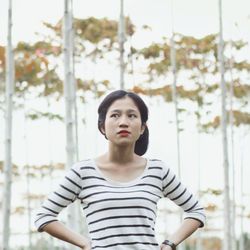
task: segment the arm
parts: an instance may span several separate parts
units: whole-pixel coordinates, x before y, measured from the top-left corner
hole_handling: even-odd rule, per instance
[[[43,232],[44,231],[55,237],[75,245],[80,247],[85,250],[90,249],[89,244],[87,239],[72,231],[65,226],[60,222],[59,222],[57,217],[64,208],[75,201],[78,197],[82,189],[82,178],[80,169],[81,165],[76,163],[66,174],[59,184],[56,190],[50,194],[46,200],[44,201],[37,214],[35,220],[35,224],[39,232]]]
[[[181,225],[173,234],[168,237],[168,240],[172,242],[176,245],[180,244],[183,241],[187,238],[198,229],[201,225],[202,224],[198,221],[194,219],[185,219]],[[161,250],[171,250],[173,249],[169,246],[162,244],[161,246]]]
[[[83,250],[91,250],[91,247],[90,242],[87,238],[82,236],[79,234],[72,231],[59,221],[53,221],[43,227],[43,230],[52,236],[64,241],[65,241],[79,247]]]
[[[177,205],[183,209],[184,213],[184,220],[178,230],[167,239],[172,242],[176,245],[180,244],[183,241],[199,228],[204,226],[205,221],[205,217],[204,208],[200,205],[198,201],[192,193],[179,181],[177,177],[167,166],[163,166],[163,178],[162,176],[163,184],[163,195],[173,201]],[[162,250],[172,250],[170,246],[162,245]]]

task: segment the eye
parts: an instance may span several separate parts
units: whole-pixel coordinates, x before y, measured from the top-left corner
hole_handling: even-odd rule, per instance
[[[136,118],[138,116],[135,114],[129,114],[129,117],[132,118]]]
[[[113,115],[112,113],[110,117],[118,118],[116,117],[120,116],[116,113],[113,113]]]

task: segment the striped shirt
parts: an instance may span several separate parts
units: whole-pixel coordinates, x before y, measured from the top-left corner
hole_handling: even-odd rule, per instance
[[[50,194],[48,198],[42,205],[35,219],[35,224],[40,232],[45,225],[53,221],[57,221],[57,216],[62,209],[66,207],[76,199],[80,199],[82,207],[85,211],[89,234],[91,239],[92,249],[101,250],[107,249],[112,250],[159,250],[159,246],[155,236],[155,226],[157,206],[157,202],[163,197],[167,197],[183,209],[184,218],[192,218],[201,222],[201,228],[204,224],[205,220],[204,210],[196,199],[178,179],[168,166],[163,162],[159,160],[153,160],[147,159],[147,163],[144,172],[138,177],[132,181],[128,182],[115,182],[104,177],[93,159],[77,162],[66,174],[56,190]]]

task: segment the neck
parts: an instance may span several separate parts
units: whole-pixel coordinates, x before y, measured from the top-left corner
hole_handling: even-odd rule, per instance
[[[124,164],[132,162],[135,159],[134,146],[118,147],[110,144],[109,146],[109,150],[106,155],[108,160],[111,162],[120,164]]]

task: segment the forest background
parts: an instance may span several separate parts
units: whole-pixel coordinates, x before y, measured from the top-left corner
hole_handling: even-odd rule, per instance
[[[220,127],[220,78],[218,54],[218,1],[174,1],[174,5],[169,1],[132,1],[126,0],[124,8],[126,23],[125,60],[125,88],[139,93],[149,106],[150,114],[149,124],[150,132],[150,144],[146,157],[163,159],[178,172],[177,133],[180,140],[180,160],[181,178],[200,198],[208,213],[207,226],[201,236],[204,249],[221,249],[221,240],[223,233],[223,178],[221,134]],[[12,188],[11,245],[16,248],[30,245],[43,248],[52,241],[48,236],[46,242],[40,245],[45,236],[37,234],[31,220],[40,203],[62,176],[66,161],[65,142],[63,83],[62,20],[64,9],[63,1],[24,1],[13,1],[13,38],[15,65],[15,82],[13,132],[13,151],[14,175]],[[106,141],[99,133],[96,125],[98,105],[105,94],[119,87],[119,49],[118,28],[120,6],[118,1],[75,1],[73,6],[74,14],[74,35],[75,73],[78,134],[78,153],[76,159],[90,158],[104,151],[106,147]],[[249,131],[250,117],[249,95],[250,91],[250,72],[249,51],[250,35],[249,2],[242,1],[225,1],[223,5],[223,27],[225,43],[225,76],[228,91],[227,110],[230,118],[230,86],[233,85],[233,126],[228,126],[230,170],[230,181],[235,180],[236,234],[238,240],[244,235],[247,245],[250,231],[250,204],[249,200],[250,190],[247,182],[250,175],[249,165],[250,157],[249,151],[250,141]],[[0,99],[1,103],[0,116],[0,158],[2,172],[4,157],[4,131],[5,51],[7,40],[7,1],[3,1],[0,14],[3,21],[0,31]],[[171,204],[160,204],[157,230],[159,241],[174,228],[177,211]],[[176,134],[175,110],[172,95],[173,74],[171,64],[171,39],[173,30],[176,53],[178,108],[180,127]],[[197,234],[189,241],[188,246],[195,246]],[[54,241],[54,248],[59,247],[58,243]],[[3,174],[0,179],[3,186]]]

